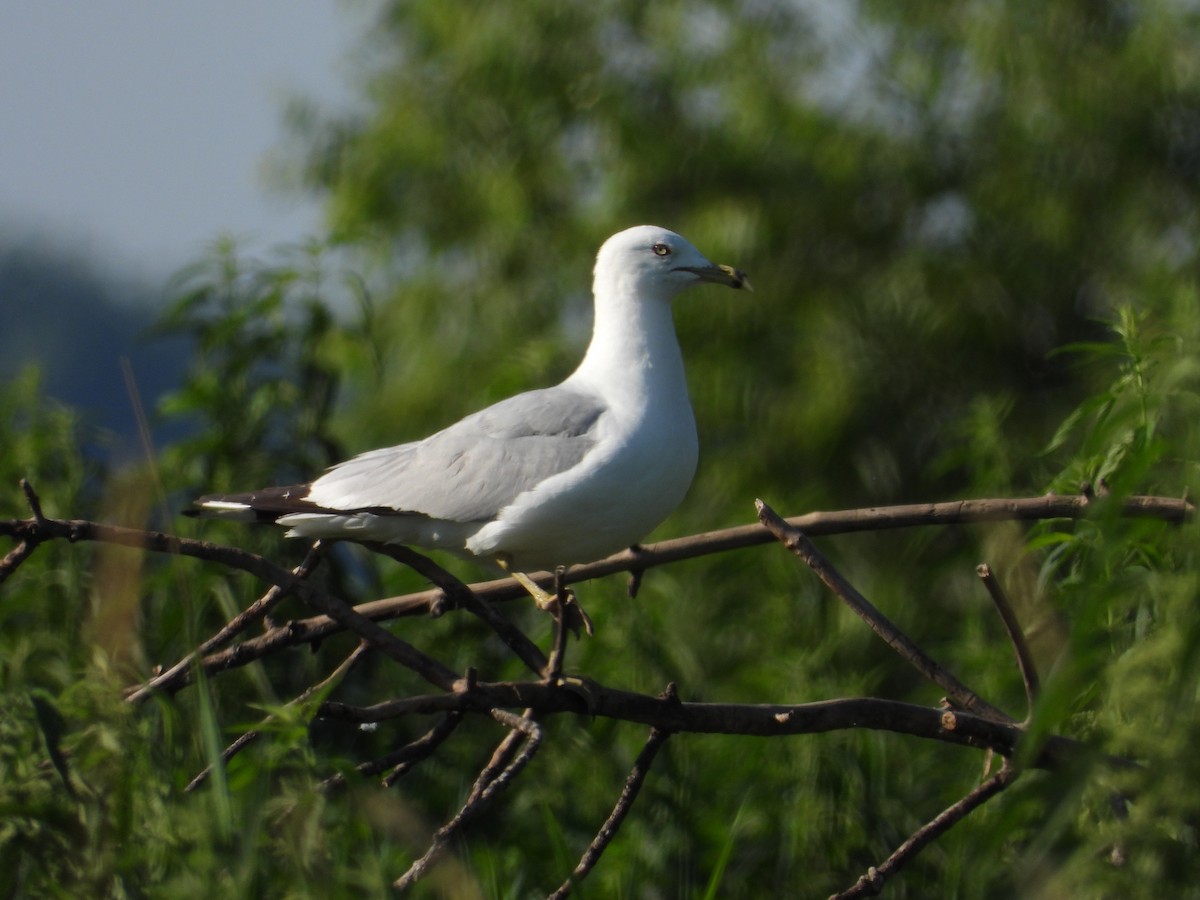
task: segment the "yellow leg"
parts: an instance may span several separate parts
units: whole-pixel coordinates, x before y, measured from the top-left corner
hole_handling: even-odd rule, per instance
[[[508,558],[502,555],[496,557],[497,563],[527,591],[540,609],[554,613],[559,605],[559,599],[556,594],[546,591],[525,573],[512,570]],[[568,627],[578,636],[580,627],[590,635],[593,634],[593,626],[590,618],[576,600],[573,590],[566,589],[566,609],[562,611],[566,618]]]
[[[557,602],[556,596],[543,589],[526,574],[522,572],[513,571],[506,556],[498,556],[495,561],[528,592],[540,609],[549,610],[553,608]]]
[[[541,610],[550,610],[556,605],[558,601],[555,595],[546,591],[542,588],[525,573],[517,572],[509,572],[511,576],[522,585],[531,596]]]

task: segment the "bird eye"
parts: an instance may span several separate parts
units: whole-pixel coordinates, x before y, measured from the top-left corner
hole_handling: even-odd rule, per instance
[[[671,248],[665,244],[660,242],[653,245],[652,249],[655,254],[661,257],[665,257],[671,254]]]

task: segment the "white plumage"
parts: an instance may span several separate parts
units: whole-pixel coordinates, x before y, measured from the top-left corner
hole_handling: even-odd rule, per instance
[[[679,234],[653,226],[637,226],[614,235],[600,248],[594,271],[595,322],[591,343],[580,366],[560,385],[511,397],[472,415],[423,440],[362,454],[334,467],[313,483],[241,494],[204,496],[195,502],[197,515],[277,522],[290,528],[289,536],[372,540],[445,550],[486,561],[501,561],[512,571],[529,571],[597,559],[639,541],[682,501],[696,469],[698,441],[670,306],[674,295],[702,281],[748,288],[743,272],[712,264]]]

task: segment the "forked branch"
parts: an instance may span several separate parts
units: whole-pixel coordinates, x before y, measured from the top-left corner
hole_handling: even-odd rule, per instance
[[[800,529],[783,520],[764,501],[756,500],[756,506],[760,521],[792,552],[806,563],[830,589],[858,615],[893,649],[925,677],[945,690],[951,698],[964,708],[984,717],[1004,722],[1014,721],[1010,716],[985,701],[926,653],[910,638],[875,607],[837,571]]]

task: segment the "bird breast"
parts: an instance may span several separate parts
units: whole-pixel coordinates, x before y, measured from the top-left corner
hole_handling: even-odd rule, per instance
[[[637,417],[623,421],[609,411],[597,426],[602,430],[596,449],[571,470],[549,479],[518,498],[467,542],[468,550],[480,556],[508,555],[515,570],[545,569],[602,558],[641,540],[679,505],[691,484],[698,458],[698,438],[689,402],[640,411]],[[548,558],[538,549],[553,545],[556,558]]]

